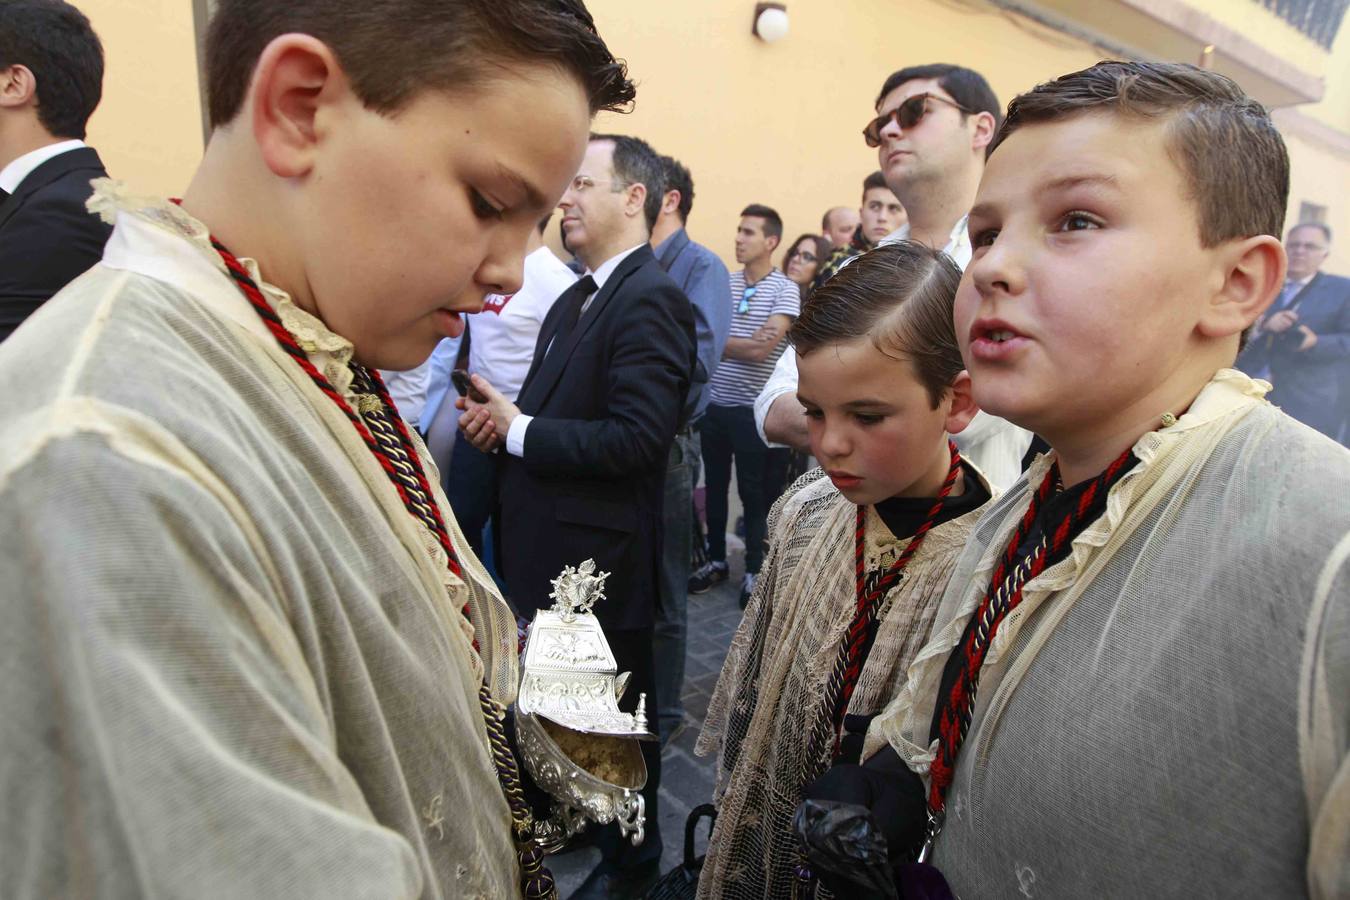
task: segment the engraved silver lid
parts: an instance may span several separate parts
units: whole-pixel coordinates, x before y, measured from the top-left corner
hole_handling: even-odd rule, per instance
[[[616,661],[599,623],[592,611],[594,604],[605,597],[603,586],[610,573],[598,572],[594,560],[587,560],[577,567],[566,566],[560,576],[552,581],[554,606],[537,612],[529,631],[524,654],[522,680],[516,703],[519,712],[539,715],[567,728],[584,733],[653,740],[657,737],[648,730],[644,696],[640,697],[636,713],[621,712],[617,706],[628,681],[628,673],[618,674]]]

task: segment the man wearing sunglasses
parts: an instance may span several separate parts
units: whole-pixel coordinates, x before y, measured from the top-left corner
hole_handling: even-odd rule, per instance
[[[966,218],[982,178],[986,150],[1002,118],[997,98],[983,76],[971,69],[949,64],[930,64],[904,68],[887,77],[877,97],[874,117],[866,123],[862,136],[867,145],[876,149],[882,176],[907,213],[908,220],[879,243],[911,239],[943,250],[964,270],[973,252],[966,231]],[[1004,421],[980,412],[957,440],[963,454],[977,465],[997,488],[1006,489],[1021,473],[1021,460],[1031,442],[1031,434]],[[804,448],[807,444],[803,409],[796,399],[797,376],[795,354],[784,354],[755,403],[755,421],[761,435],[767,440]]]

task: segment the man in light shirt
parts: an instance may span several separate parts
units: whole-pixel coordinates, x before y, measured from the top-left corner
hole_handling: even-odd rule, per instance
[[[910,239],[944,250],[963,270],[973,255],[965,222],[983,174],[986,151],[1000,120],[999,102],[984,77],[972,70],[948,64],[930,64],[901,69],[887,78],[875,103],[877,115],[864,130],[864,140],[878,151],[878,161],[886,182],[904,207],[908,220],[880,243]],[[978,466],[996,489],[1006,489],[1021,473],[1021,461],[1031,443],[1031,433],[981,412],[955,440],[965,456]],[[803,407],[796,399],[796,355],[785,353],[754,404],[756,426],[766,441],[802,448],[808,447]]]
[[[544,218],[531,238],[525,262],[522,288],[513,295],[488,295],[481,312],[467,316],[468,372],[481,375],[511,401],[515,400],[525,379],[541,325],[556,301],[577,279],[543,242],[542,237],[549,220]],[[484,529],[491,517],[497,498],[497,459],[475,448],[458,430],[443,481],[451,507],[475,552],[482,557]],[[429,435],[438,433],[437,421],[454,421],[459,416],[453,404],[440,400],[437,411],[429,408],[434,397],[428,397],[428,412],[436,412],[436,419],[428,422]]]
[[[87,18],[78,9],[60,0],[15,0],[0,5],[0,342],[43,303],[100,259],[112,228],[84,207],[91,194],[90,180],[107,175],[96,151],[83,143],[87,122],[100,100],[104,60],[101,45]]]

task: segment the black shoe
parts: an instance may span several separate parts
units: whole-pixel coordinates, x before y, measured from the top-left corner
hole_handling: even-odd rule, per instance
[[[739,603],[741,610],[745,609],[753,593],[757,577],[756,573],[746,573],[743,577],[741,590],[739,598]]]
[[[729,580],[729,569],[726,562],[709,561],[690,576],[688,583],[688,592],[692,594],[702,594],[711,589],[714,585]]]
[[[640,900],[660,877],[660,859],[655,859],[623,870],[615,869],[611,863],[603,861],[594,868],[582,884],[570,896],[569,900]]]

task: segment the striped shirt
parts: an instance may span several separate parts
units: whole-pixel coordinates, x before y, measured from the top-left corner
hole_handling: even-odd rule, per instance
[[[736,338],[749,338],[768,321],[772,315],[783,314],[795,319],[800,314],[800,294],[798,285],[777,269],[773,269],[769,274],[754,284],[748,303],[742,304],[747,289],[744,269],[730,274],[732,313],[730,336]],[[710,402],[722,406],[753,406],[755,399],[772,373],[776,362],[788,345],[785,336],[768,356],[760,362],[725,358],[719,364],[710,382]]]

